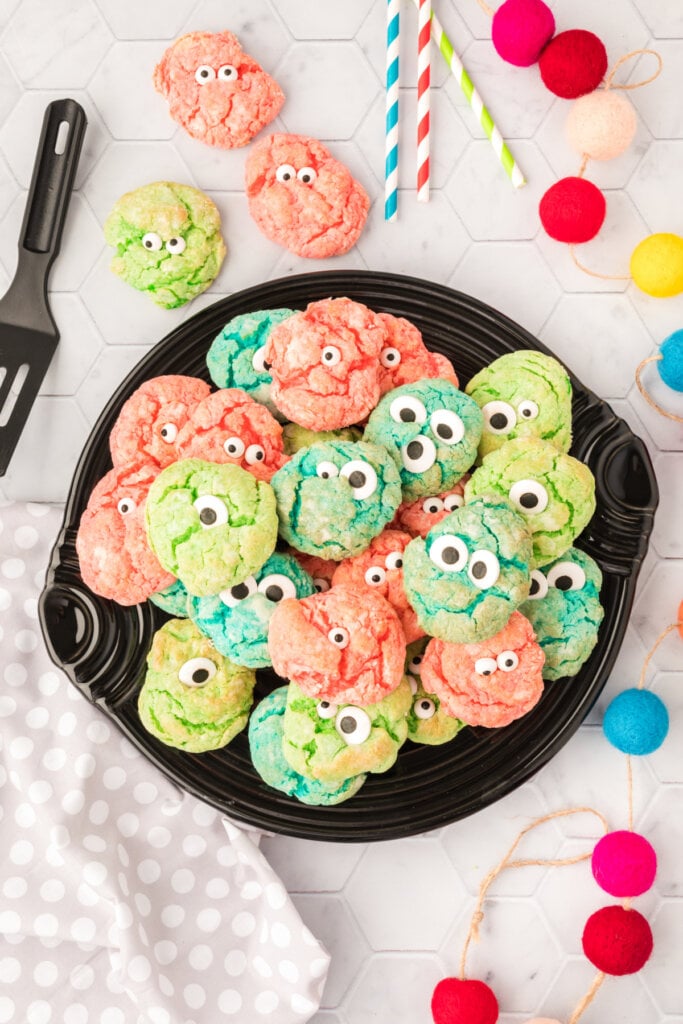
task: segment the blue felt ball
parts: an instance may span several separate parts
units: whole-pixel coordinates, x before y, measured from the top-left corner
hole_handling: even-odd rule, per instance
[[[635,755],[643,755],[651,753],[661,745],[667,734],[669,726],[669,716],[665,705],[657,695],[647,690],[633,688],[621,692],[608,706],[603,719],[603,729],[606,737],[611,744],[624,753]]]
[[[665,384],[676,391],[683,392],[683,329],[679,329],[667,337],[660,345],[661,360],[657,364],[660,375]]]

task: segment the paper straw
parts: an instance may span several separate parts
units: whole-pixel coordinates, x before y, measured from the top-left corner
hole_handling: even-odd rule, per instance
[[[499,161],[516,189],[526,184],[526,179],[490,115],[466,70],[455,52],[452,44],[436,16],[432,13],[431,21],[433,38],[480,124],[491,143]],[[419,0],[413,0],[417,5]]]
[[[418,43],[417,66],[418,76],[417,91],[417,201],[425,202],[429,200],[430,154],[430,40],[431,0],[418,0]]]
[[[398,125],[399,103],[399,18],[400,0],[387,0],[386,90],[385,153],[385,221],[396,221],[398,209]]]

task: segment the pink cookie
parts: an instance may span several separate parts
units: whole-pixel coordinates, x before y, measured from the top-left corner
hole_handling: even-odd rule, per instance
[[[285,97],[278,83],[250,56],[241,49],[238,39],[231,32],[195,32],[182,36],[165,51],[154,72],[155,89],[168,100],[171,117],[193,137],[210,145],[225,149],[244,146],[278,115]]]
[[[277,605],[270,622],[268,645],[274,669],[278,674],[295,682],[306,695],[337,704],[365,705],[378,702],[396,689],[402,680],[406,646],[405,639],[397,614],[386,599],[371,589],[361,591],[345,586],[334,586],[328,591],[300,600],[287,598]]]
[[[310,303],[305,311],[295,313],[272,330],[266,343],[264,359],[269,365],[272,376],[271,397],[277,408],[291,421],[312,430],[333,430],[354,424],[364,419],[377,404],[379,397],[379,354],[385,342],[386,332],[378,316],[364,305],[346,298],[333,298]]]
[[[416,614],[408,602],[403,585],[403,551],[412,538],[410,534],[390,529],[386,529],[370,543],[369,547],[361,554],[345,560],[339,563],[332,580],[333,586],[343,585],[363,591],[371,588],[388,600],[398,615],[408,644],[425,635],[417,620]]]
[[[247,159],[245,169],[246,190],[250,213],[262,232],[271,240],[299,256],[310,258],[323,258],[344,253],[355,244],[365,224],[369,207],[369,198],[363,187],[353,178],[349,170],[316,140],[297,135],[273,134],[255,145]]]
[[[420,667],[422,685],[426,692],[437,694],[444,712],[471,725],[495,728],[504,726],[530,711],[540,699],[543,691],[542,669],[545,655],[536,640],[531,623],[516,610],[504,628],[488,640],[475,644],[450,644],[434,638],[428,644]]]
[[[220,390],[210,394],[195,406],[180,433],[177,442],[181,458],[197,458],[214,463],[232,463],[240,466],[258,479],[269,482],[273,474],[288,461],[283,449],[282,428],[266,408],[247,395],[242,389],[233,388]]]
[[[177,442],[178,434],[187,421],[194,406],[211,392],[209,385],[199,378],[177,375],[168,375],[153,378],[143,383],[123,405],[110,436],[110,449],[114,466],[127,466],[150,462],[162,469],[180,458]]]
[[[304,553],[288,547],[288,552],[293,556],[307,573],[311,576],[317,592],[324,592],[330,589],[335,571],[339,567],[339,562]]]
[[[424,344],[422,335],[418,328],[407,319],[380,312],[378,316],[387,330],[387,340],[380,354],[380,388],[382,394],[402,385],[415,382],[425,378],[444,378],[459,386],[458,378],[451,363],[446,356],[430,352]]]
[[[80,521],[76,542],[82,579],[93,592],[124,605],[133,605],[146,600],[153,594],[171,585],[176,578],[162,568],[148,544],[145,526],[145,504],[149,488],[158,473],[158,467],[149,463],[137,468],[121,467],[112,469],[95,486]]]
[[[464,506],[464,487],[469,478],[469,474],[465,474],[449,491],[425,498],[420,498],[411,502],[404,502],[399,508],[391,528],[406,530],[412,537],[419,536],[425,539],[428,532],[447,515],[455,509]]]

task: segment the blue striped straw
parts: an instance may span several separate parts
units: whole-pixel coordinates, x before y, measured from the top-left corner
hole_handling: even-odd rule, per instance
[[[399,18],[400,0],[387,0],[387,38],[386,61],[386,113],[385,136],[385,221],[393,221],[397,219],[398,203],[398,127],[399,105]]]

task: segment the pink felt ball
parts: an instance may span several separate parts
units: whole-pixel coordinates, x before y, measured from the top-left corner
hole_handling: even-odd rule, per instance
[[[595,880],[604,891],[616,897],[635,897],[647,891],[654,881],[657,865],[656,853],[651,844],[642,836],[634,832],[622,830],[609,833],[598,842],[593,852],[591,865]]]
[[[610,975],[621,976],[639,971],[650,957],[653,947],[653,939],[651,930],[647,921],[638,911],[617,905],[602,908],[593,914],[586,923],[582,938],[583,949],[587,958],[598,970]]]
[[[567,177],[557,182],[546,191],[539,204],[539,215],[544,228],[548,235],[556,240],[570,244],[586,242],[596,236],[604,221],[606,210],[606,203],[603,195],[595,185],[585,179],[577,177]]]
[[[573,99],[591,92],[596,89],[602,80],[607,69],[607,53],[601,40],[593,33],[583,30],[569,30],[556,35],[545,48],[539,59],[539,69],[544,83],[549,90],[562,98]]]
[[[495,12],[492,22],[492,41],[495,49],[503,60],[516,66],[526,67],[535,64],[542,50],[555,31],[555,22],[551,9],[541,0],[506,0]]]
[[[633,105],[621,94],[612,90],[599,89],[589,94],[578,98],[571,108],[566,125],[566,132],[569,143],[578,153],[600,161],[610,160],[618,156],[626,150],[632,141],[637,127],[637,117]]]
[[[434,1024],[497,1024],[499,1008],[495,995],[486,984],[478,980],[463,980],[451,977],[440,980],[434,989],[431,1006]]]

